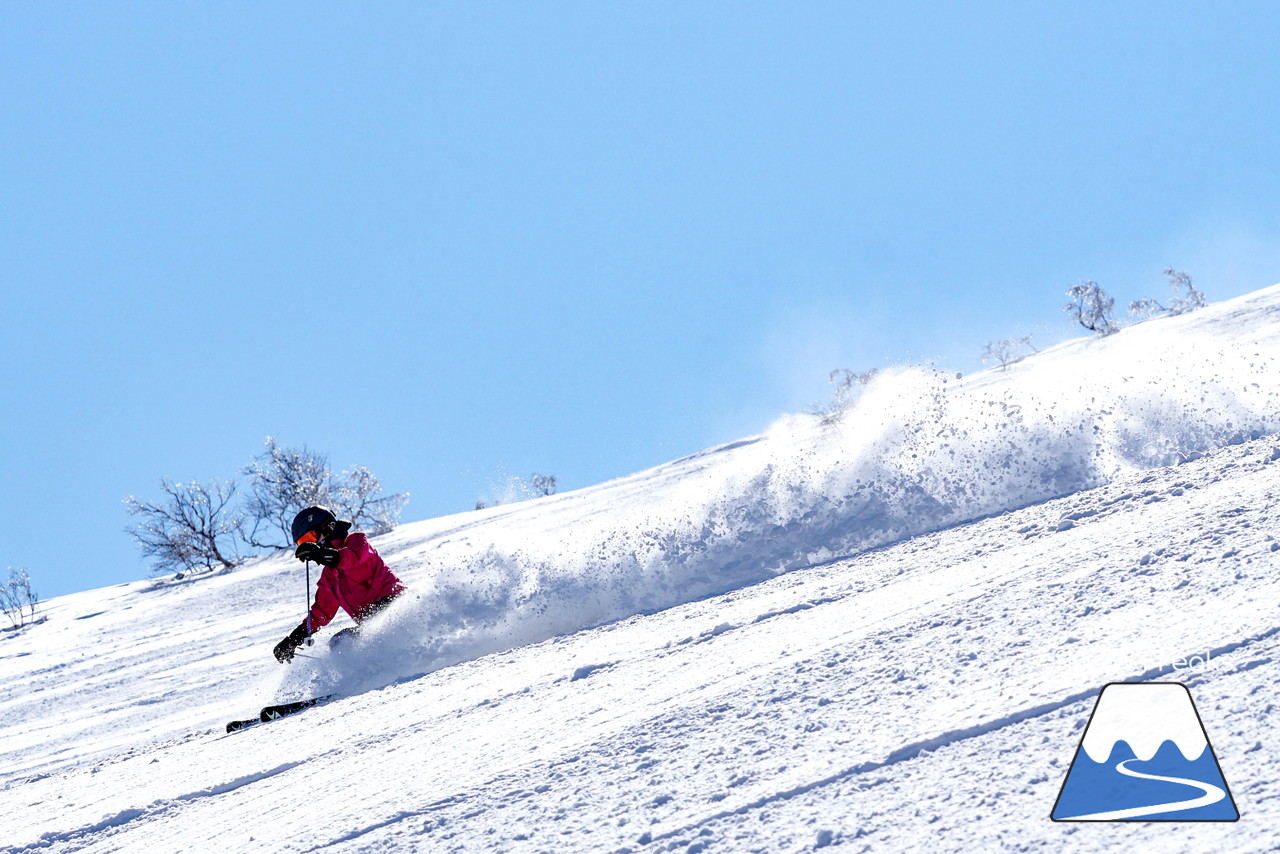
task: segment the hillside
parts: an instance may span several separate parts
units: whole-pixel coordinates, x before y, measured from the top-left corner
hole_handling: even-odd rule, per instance
[[[1164,851],[1267,851],[1278,819],[1272,693],[1280,631],[1275,496],[1280,484],[1280,286],[1189,315],[1148,322],[1105,340],[1073,341],[1004,370],[962,378],[917,369],[884,373],[836,426],[796,415],[762,434],[595,487],[523,504],[406,525],[376,544],[414,590],[353,650],[277,667],[269,651],[302,612],[302,573],[289,557],[266,558],[231,573],[186,583],[144,581],[52,600],[46,622],[0,638],[0,851],[227,850],[785,851],[837,845],[849,850],[1125,850],[1156,838]],[[1089,826],[1047,820],[1098,690],[1109,681],[1181,680],[1190,686],[1242,817],[1238,824]],[[224,737],[220,725],[270,701],[333,691],[344,698],[287,720]]]

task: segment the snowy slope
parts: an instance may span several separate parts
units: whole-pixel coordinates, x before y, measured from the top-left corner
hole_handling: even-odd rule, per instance
[[[884,377],[834,429],[797,416],[764,434],[585,491],[405,526],[377,544],[414,589],[356,650],[277,667],[269,647],[298,621],[303,589],[296,562],[276,558],[188,584],[142,582],[54,599],[45,623],[0,638],[0,851],[721,850],[1013,850],[1271,851],[1280,820],[1273,708],[1280,615],[1275,496],[1279,485],[1280,287],[1187,316],[1150,322],[1103,341],[1074,341],[1006,370],[960,379],[917,370]],[[1097,692],[1109,680],[1172,679],[1189,684],[1243,818],[1237,824],[1080,826],[1047,819]],[[288,720],[225,737],[220,725],[273,699],[334,689],[347,697]]]

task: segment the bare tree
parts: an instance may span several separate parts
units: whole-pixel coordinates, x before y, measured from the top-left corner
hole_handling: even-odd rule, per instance
[[[19,628],[29,622],[34,622],[39,603],[39,598],[33,587],[26,567],[8,567],[8,583],[0,589],[0,607],[13,628]]]
[[[1031,335],[1015,339],[1002,339],[998,341],[988,342],[982,356],[984,362],[999,364],[1002,370],[1006,369],[1009,364],[1019,361],[1027,355],[1025,351],[1029,349],[1034,352],[1039,352],[1031,342]]]
[[[544,496],[549,496],[555,494],[557,487],[557,479],[555,475],[545,475],[534,473],[530,475],[530,484],[534,490]]]
[[[381,484],[374,474],[365,466],[356,466],[343,472],[331,490],[334,512],[340,517],[351,521],[354,527],[371,535],[382,534],[394,529],[404,506],[409,500],[409,493],[402,493],[386,496],[377,496],[381,489]]]
[[[285,549],[292,543],[291,528],[293,517],[303,508],[314,505],[328,505],[333,503],[333,486],[327,456],[304,448],[282,448],[273,436],[265,439],[265,450],[240,472],[249,477],[251,491],[245,502],[245,512],[250,529],[244,539],[253,548]],[[277,530],[281,535],[278,541],[272,537]]]
[[[1071,316],[1072,320],[1100,336],[1110,335],[1120,330],[1112,316],[1114,301],[1095,281],[1086,280],[1070,288],[1067,292],[1072,301],[1065,305],[1063,310]]]
[[[127,528],[144,555],[152,560],[153,575],[171,571],[178,573],[199,569],[232,568],[240,560],[235,541],[243,534],[243,519],[231,508],[236,489],[235,482],[212,481],[207,486],[196,481],[184,484],[161,478],[160,485],[166,497],[161,503],[144,502],[131,495],[123,499],[128,512],[140,520],[137,525]]]

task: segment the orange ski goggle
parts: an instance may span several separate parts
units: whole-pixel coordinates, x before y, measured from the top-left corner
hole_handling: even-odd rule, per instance
[[[316,530],[309,531],[297,539],[296,543],[299,545],[306,543],[311,543],[318,542],[319,538]]]

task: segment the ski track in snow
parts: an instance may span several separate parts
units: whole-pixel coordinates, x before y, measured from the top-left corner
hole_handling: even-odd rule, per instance
[[[1051,446],[1087,464],[1062,479],[1021,453],[1048,428],[983,434],[969,404],[944,414],[951,433],[919,444],[892,426],[910,403],[939,404],[930,376],[906,376],[914,398],[878,391],[888,415],[870,445],[846,435],[845,447],[932,453],[926,462],[869,469],[857,452],[844,470],[830,454],[787,456],[814,439],[797,423],[592,490],[404,527],[378,545],[416,590],[354,654],[281,670],[269,658],[271,645],[296,623],[297,574],[278,558],[184,584],[142,582],[54,599],[45,623],[0,637],[0,854],[34,851],[786,851],[833,847],[851,851],[1127,851],[1159,841],[1160,851],[1269,851],[1280,816],[1273,701],[1280,626],[1276,493],[1280,488],[1280,443],[1261,411],[1279,399],[1280,383],[1262,363],[1274,352],[1280,289],[1044,355],[1068,373],[1111,359],[1089,431]],[[1242,818],[1234,824],[1082,826],[1050,822],[1049,814],[1098,691],[1109,681],[1181,680],[1190,686]],[[1199,354],[1168,394],[1105,395],[1146,379],[1121,358],[1133,343],[1182,331],[1213,337],[1212,354],[1240,339],[1240,364],[1218,365],[1221,389],[1208,389]],[[282,696],[337,683],[355,695],[224,738],[220,726]],[[1042,369],[1030,360],[1012,370],[976,376],[956,400],[997,401],[1003,421],[1026,425],[1039,403],[1000,390]],[[987,497],[964,503],[951,481],[977,460],[996,470]],[[584,569],[593,540],[616,546],[597,579]],[[1178,413],[1200,415],[1199,394],[1220,420],[1187,433]],[[946,469],[936,446],[963,440],[961,467]],[[856,497],[837,514],[814,503],[824,494]],[[882,486],[859,494],[855,480],[879,473]],[[1161,359],[1189,348],[1173,339]],[[1070,405],[1040,415],[1079,416]]]
[[[87,827],[65,832],[51,832],[43,834],[30,848],[48,848],[58,844],[70,844],[65,850],[76,850],[80,841],[108,830],[118,828],[141,818],[154,816],[174,809],[186,802],[218,796],[283,773],[302,763],[293,762],[262,772],[249,774],[226,783],[215,785],[201,791],[178,795],[162,801],[158,801],[145,808],[127,809]]]

